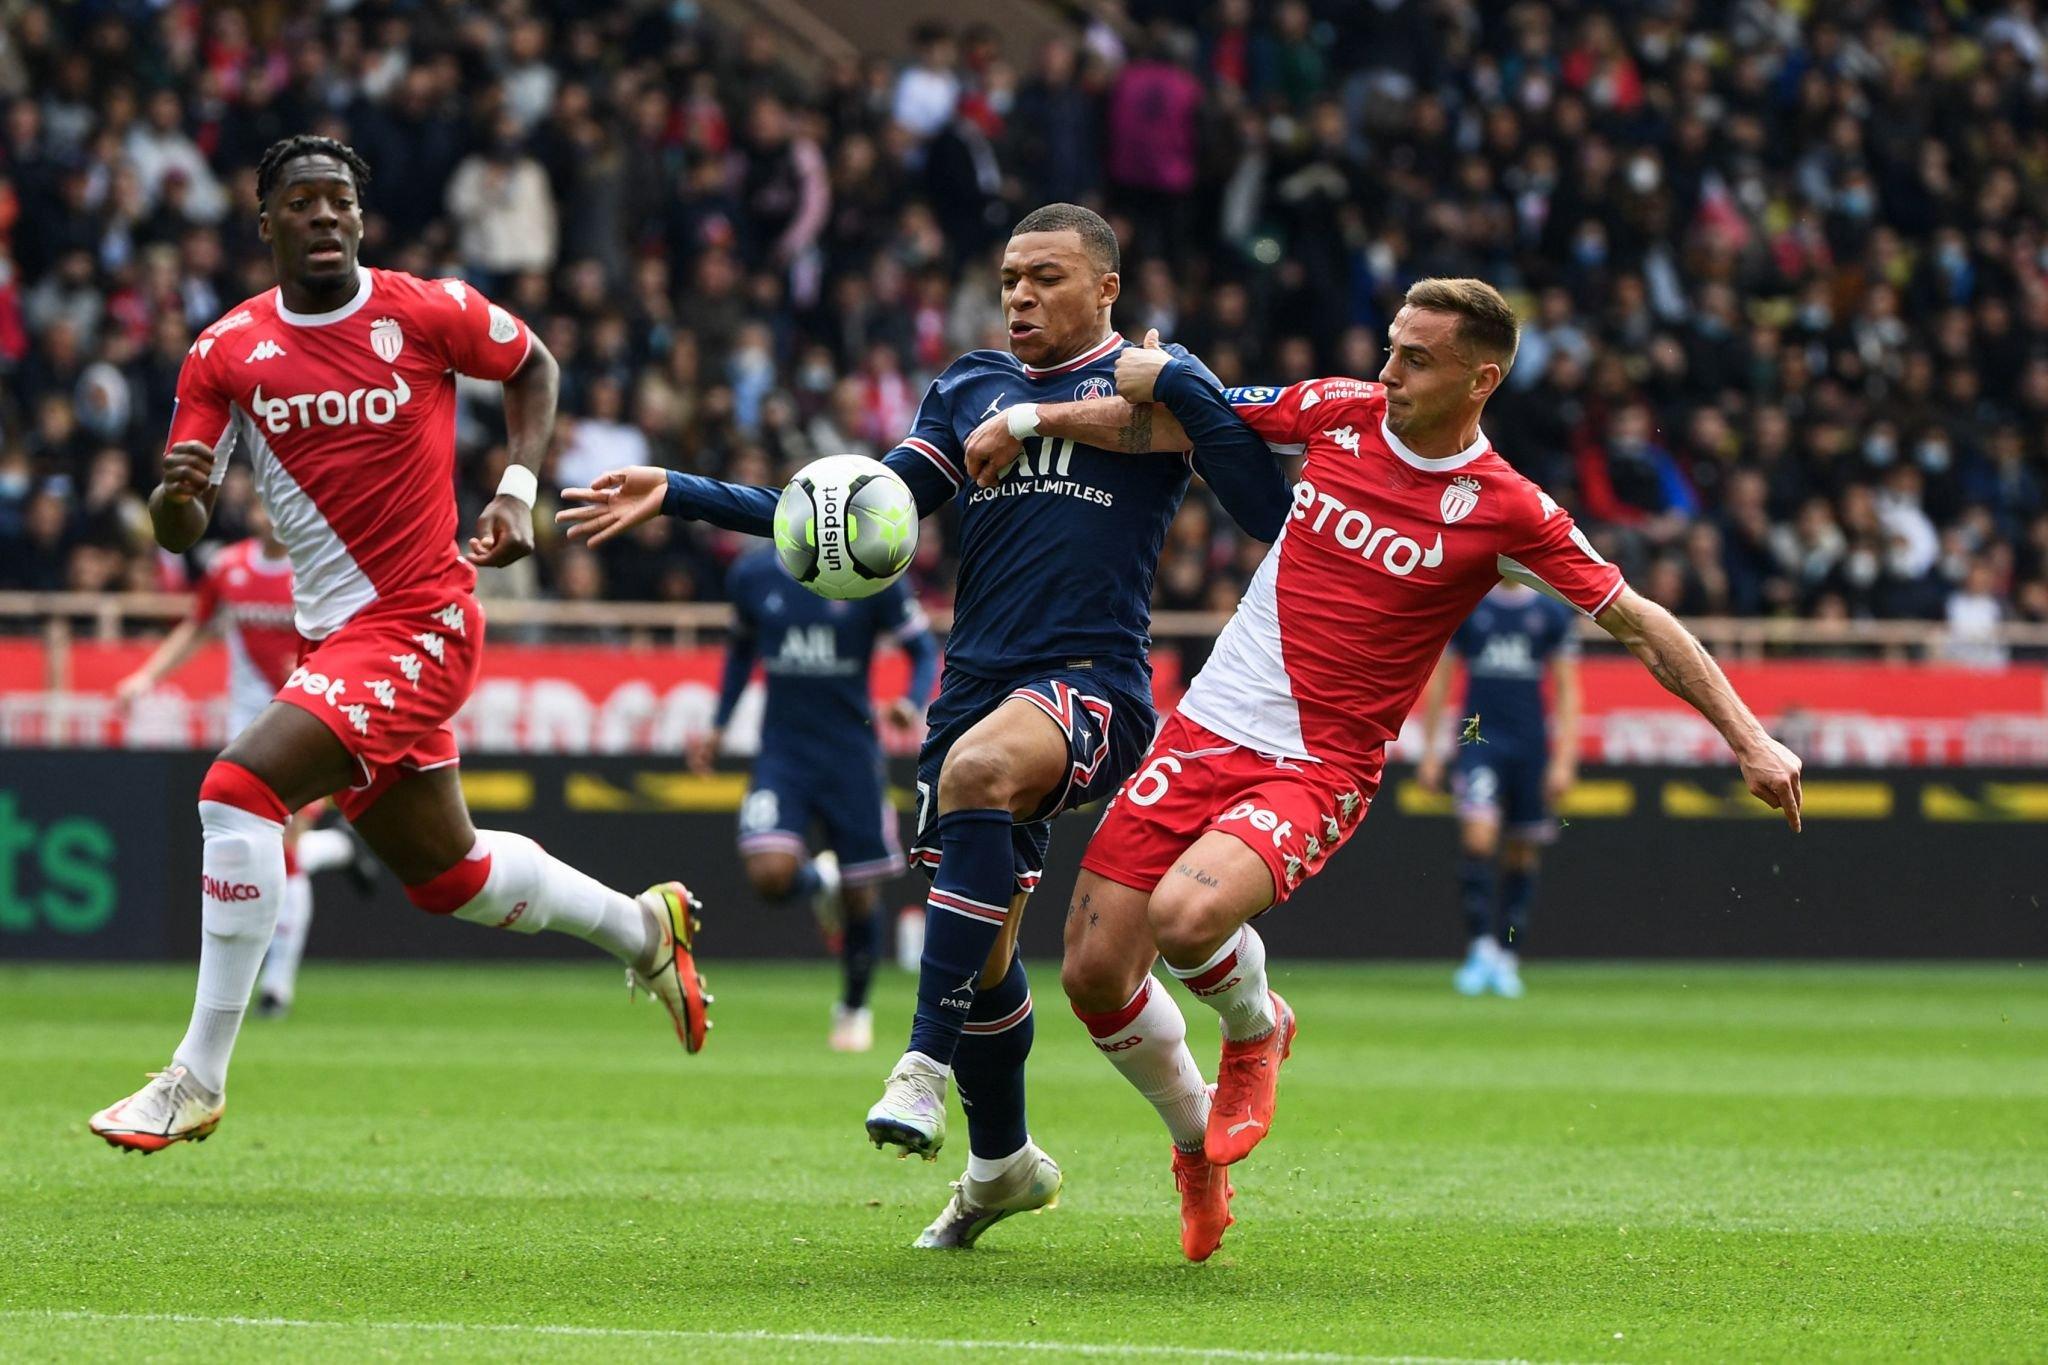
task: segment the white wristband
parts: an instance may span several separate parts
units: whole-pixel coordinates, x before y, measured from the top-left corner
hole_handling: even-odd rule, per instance
[[[1020,402],[1005,411],[1008,431],[1014,439],[1021,440],[1037,436],[1039,432],[1038,417],[1038,404],[1034,402]]]
[[[521,502],[531,509],[537,500],[538,482],[535,473],[523,466],[515,464],[507,468],[496,491],[498,496],[509,496]]]

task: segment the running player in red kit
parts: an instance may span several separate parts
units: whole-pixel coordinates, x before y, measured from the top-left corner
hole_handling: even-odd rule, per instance
[[[1455,629],[1502,576],[1530,583],[1587,613],[1642,660],[1659,682],[1707,716],[1730,744],[1751,790],[1799,829],[1800,760],[1766,733],[1704,649],[1668,612],[1632,592],[1555,503],[1496,453],[1478,425],[1483,408],[1511,365],[1519,333],[1513,310],[1492,287],[1474,280],[1427,280],[1413,286],[1391,328],[1389,357],[1377,383],[1342,377],[1212,395],[1273,447],[1306,452],[1290,516],[1209,659],[1092,836],[1067,922],[1063,984],[1099,1049],[1158,1109],[1174,1138],[1185,1254],[1198,1261],[1213,1253],[1230,1221],[1227,1170],[1271,1131],[1278,1073],[1297,1031],[1292,1010],[1267,984],[1263,943],[1247,921],[1285,899],[1357,831],[1380,781],[1382,758]],[[1129,347],[1118,362],[1118,393],[1130,403],[1160,402],[1155,438],[1169,450],[1202,418],[1195,386],[1179,383],[1167,351]],[[1180,1009],[1149,977],[1154,956],[1222,1018],[1223,1052],[1212,1102],[1187,1045]],[[1060,413],[1040,408],[1040,431],[1061,436]]]
[[[250,509],[251,538],[225,547],[212,560],[196,588],[192,613],[175,627],[139,668],[116,684],[115,695],[123,703],[134,704],[188,662],[211,637],[223,640],[227,655],[228,733],[231,739],[251,726],[295,668],[301,639],[295,627],[291,562],[267,514],[259,503]],[[372,891],[375,867],[365,846],[343,829],[314,827],[325,802],[295,813],[285,832],[286,886],[278,918],[260,971],[258,1015],[279,1018],[290,1011],[313,912],[312,876],[328,869],[345,869],[363,894]]]
[[[474,828],[458,785],[452,720],[479,676],[485,617],[473,593],[476,566],[505,566],[532,552],[536,468],[549,447],[559,366],[523,323],[457,279],[433,281],[358,265],[366,163],[336,140],[301,135],[273,144],[258,167],[259,231],[271,250],[279,287],[243,302],[199,335],[182,369],[162,481],[149,500],[158,543],[180,553],[201,538],[232,452],[242,449],[292,564],[299,660],[274,699],[216,760],[201,786],[203,934],[195,1011],[169,1065],[141,1090],[91,1117],[91,1129],[119,1148],[148,1151],[210,1135],[220,1120],[230,1053],[285,891],[283,835],[290,813],[329,795],[421,909],[525,933],[552,928],[600,945],[627,963],[629,980],[663,1000],[688,1051],[702,1046],[707,1002],[689,952],[695,902],[678,882],[630,898],[555,860],[524,836]],[[460,554],[453,481],[456,374],[502,382],[511,467]]]

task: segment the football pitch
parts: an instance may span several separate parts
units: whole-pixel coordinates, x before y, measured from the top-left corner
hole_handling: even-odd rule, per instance
[[[866,1146],[859,1126],[908,1020],[909,978],[883,976],[876,1053],[844,1058],[824,1049],[829,969],[707,962],[719,1024],[704,1055],[685,1058],[653,1005],[628,1006],[614,968],[597,960],[502,967],[309,965],[294,1018],[244,1030],[225,1121],[214,1140],[149,1157],[119,1154],[88,1135],[83,1120],[163,1062],[190,1005],[190,969],[0,966],[0,1038],[10,1107],[0,1137],[0,1360],[610,1359],[651,1353],[682,1361],[1122,1360],[2016,1360],[2048,1357],[2048,979],[2039,967],[1534,966],[1523,1002],[1455,998],[1443,966],[1277,966],[1276,979],[1303,1019],[1274,1134],[1237,1172],[1237,1225],[1208,1265],[1182,1262],[1163,1131],[1066,1013],[1050,963],[1038,965],[1033,1132],[1068,1172],[1060,1208],[1000,1224],[969,1254],[910,1250],[966,1158],[959,1115],[939,1165],[891,1160]],[[1198,1057],[1213,1062],[1215,1025],[1186,1001]]]

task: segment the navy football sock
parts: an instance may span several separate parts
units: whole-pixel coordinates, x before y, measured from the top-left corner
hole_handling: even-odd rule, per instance
[[[1492,859],[1462,855],[1458,865],[1460,900],[1468,940],[1476,940],[1491,934],[1493,926],[1495,903],[1495,871]]]
[[[1003,809],[974,809],[947,812],[937,819],[941,858],[927,902],[925,940],[919,975],[918,1000],[908,1048],[944,1065],[950,1065],[975,998],[977,981],[1006,920],[1015,882],[1011,815]]]
[[[1025,1065],[1033,1043],[1035,1029],[1028,979],[1020,957],[1013,957],[1003,981],[980,991],[971,1010],[953,1062],[955,1080],[968,1126],[970,1151],[975,1157],[997,1161],[1017,1153],[1028,1141],[1025,1092]]]
[[[861,918],[849,917],[844,925],[841,952],[843,988],[842,1002],[848,1010],[863,1008],[867,1003],[879,937],[880,911],[878,906]]]
[[[1499,941],[1503,948],[1518,953],[1523,952],[1537,883],[1536,871],[1507,870],[1502,879],[1501,918]]]

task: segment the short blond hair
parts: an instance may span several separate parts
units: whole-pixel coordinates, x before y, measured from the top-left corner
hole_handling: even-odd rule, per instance
[[[1452,314],[1459,318],[1458,339],[1485,359],[1498,361],[1504,374],[1511,368],[1518,348],[1520,324],[1513,307],[1495,287],[1476,278],[1431,278],[1418,281],[1407,290],[1404,301],[1408,307]]]

